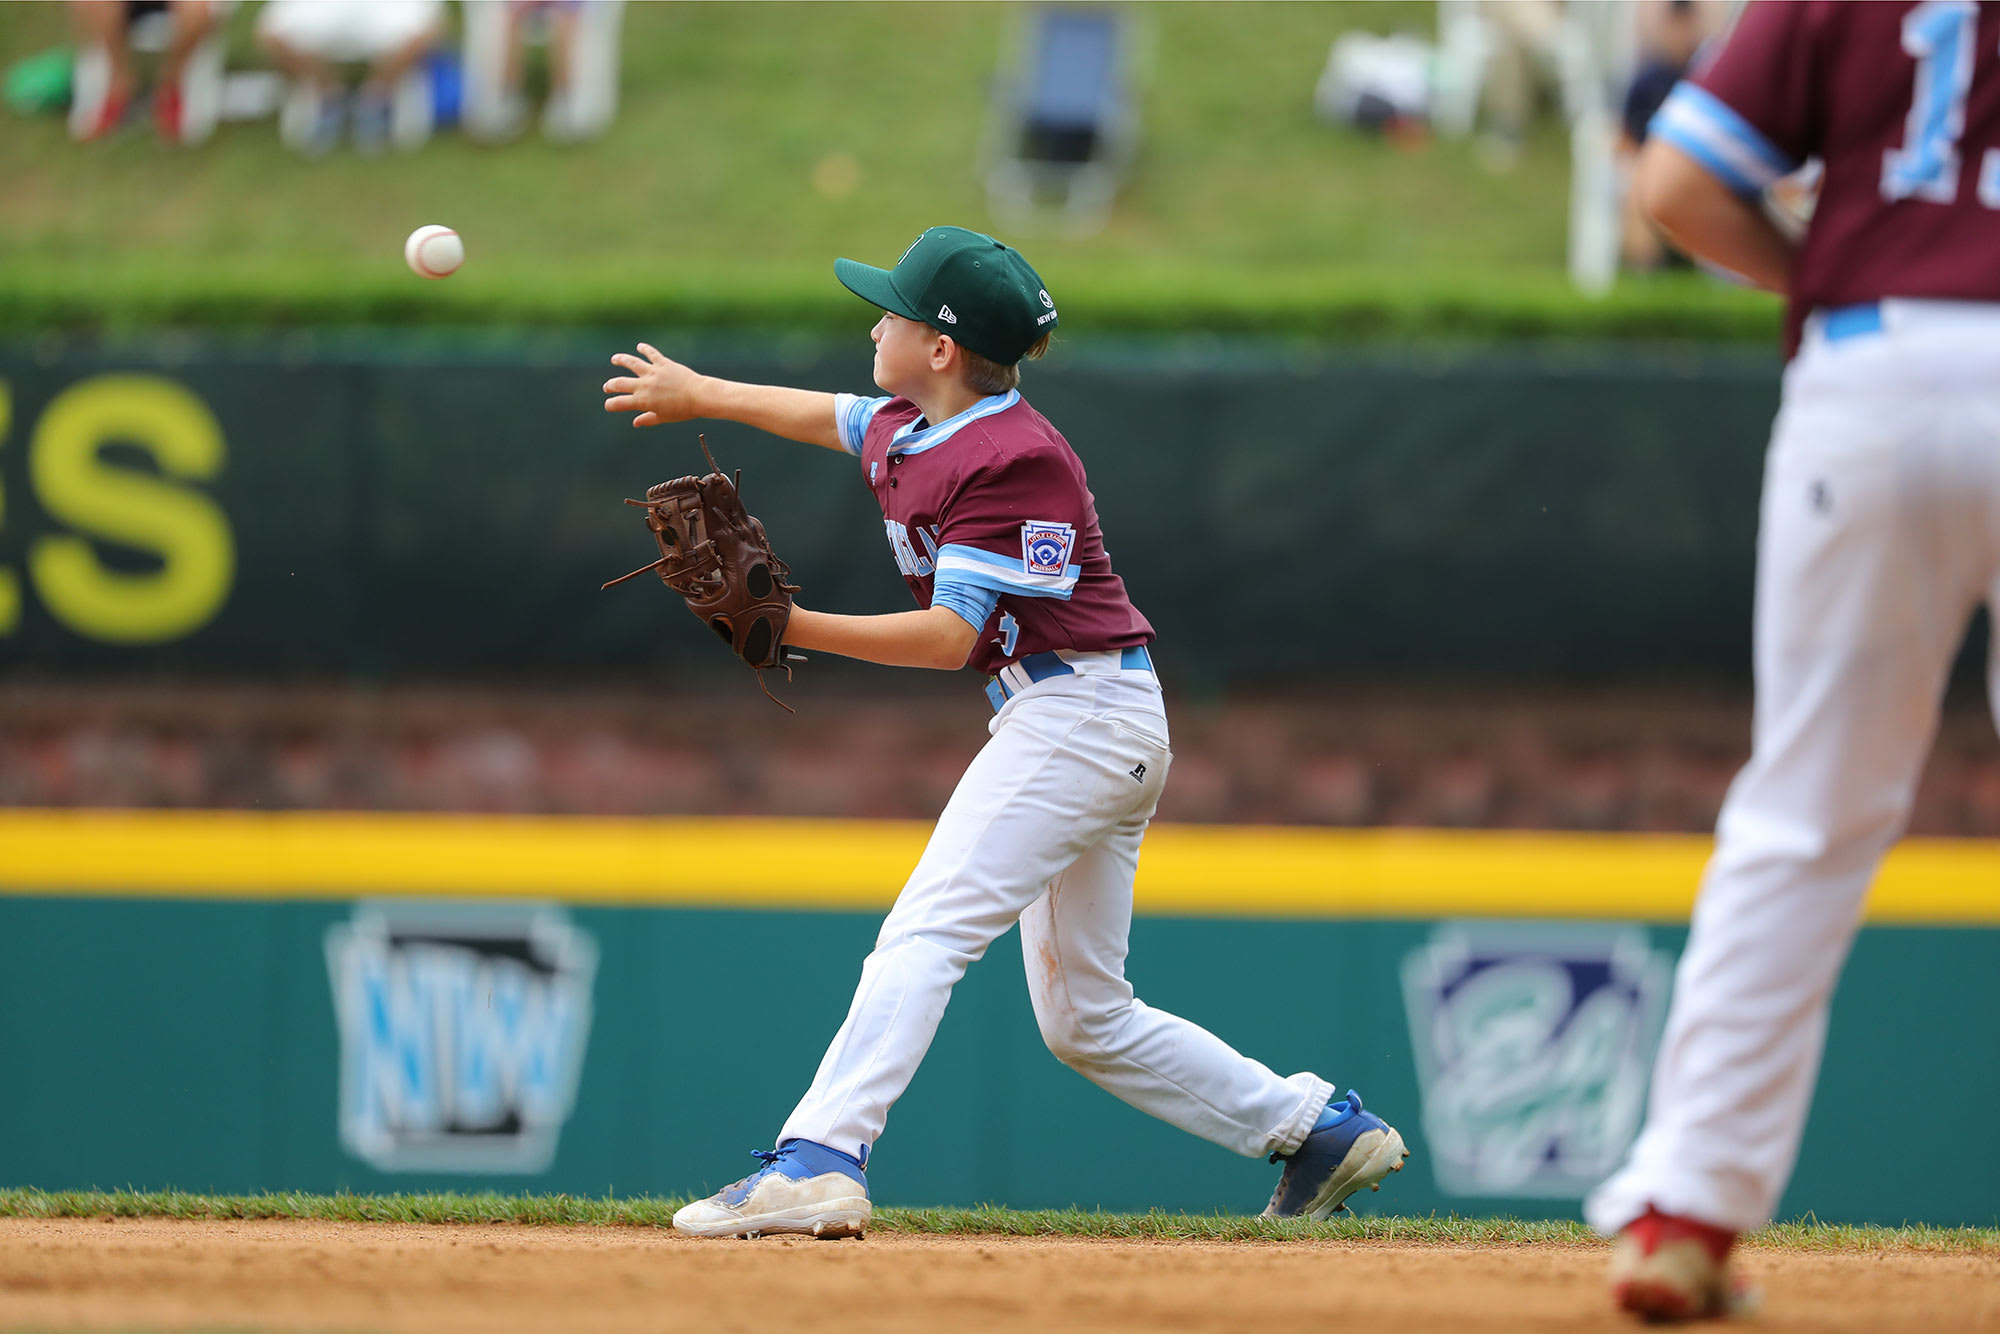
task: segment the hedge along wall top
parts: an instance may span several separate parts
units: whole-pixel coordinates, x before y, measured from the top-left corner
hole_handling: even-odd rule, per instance
[[[252,340],[165,335],[108,345],[54,340],[0,346],[0,662],[17,674],[422,678],[626,672],[673,675],[737,670],[661,589],[597,585],[647,559],[651,545],[620,499],[702,465],[694,436],[705,429],[817,608],[857,613],[908,607],[871,499],[845,458],[719,422],[635,431],[600,408],[609,355],[639,336],[286,333]],[[1115,565],[1159,631],[1159,660],[1172,687],[1195,690],[1414,674],[1529,679],[1741,678],[1747,671],[1752,558],[1762,448],[1778,398],[1775,354],[1726,349],[1351,350],[1213,338],[1069,344],[1028,372],[1025,392],[1066,434],[1088,466]],[[865,393],[870,387],[865,340],[664,334],[645,335],[705,372]]]

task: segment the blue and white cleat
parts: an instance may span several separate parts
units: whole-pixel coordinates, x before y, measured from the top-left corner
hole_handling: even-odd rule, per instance
[[[1284,1171],[1263,1217],[1305,1217],[1320,1221],[1343,1209],[1346,1198],[1363,1188],[1377,1190],[1388,1173],[1401,1170],[1408,1153],[1400,1134],[1375,1115],[1365,1112],[1358,1092],[1350,1089],[1344,1100],[1330,1103],[1297,1151],[1288,1156],[1273,1154],[1271,1162],[1284,1161]]]
[[[758,1171],[710,1197],[685,1206],[672,1218],[675,1231],[692,1236],[753,1238],[764,1235],[789,1234],[828,1239],[862,1236],[872,1211],[864,1171],[866,1152],[859,1159],[810,1140],[794,1139],[781,1142],[775,1151],[754,1151],[764,1164]]]

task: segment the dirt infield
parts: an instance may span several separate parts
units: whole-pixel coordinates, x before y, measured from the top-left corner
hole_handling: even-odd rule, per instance
[[[328,1330],[809,1329],[819,1333],[1002,1329],[1111,1331],[1292,1328],[1302,1316],[1347,1330],[1629,1329],[1607,1315],[1601,1288],[1602,1248],[1576,1245],[1472,1247],[1344,1242],[1235,1243],[876,1236],[860,1242],[696,1242],[654,1229],[139,1219],[0,1219],[0,1327],[117,1328],[231,1327]],[[1767,1295],[1759,1330],[2000,1330],[2000,1253],[1814,1252],[1757,1248],[1744,1261]]]

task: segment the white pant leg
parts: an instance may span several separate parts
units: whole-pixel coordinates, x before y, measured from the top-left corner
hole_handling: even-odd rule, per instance
[[[1332,1086],[1309,1072],[1285,1080],[1197,1025],[1139,1002],[1124,974],[1133,904],[1133,884],[1141,842],[1152,811],[1134,813],[1078,858],[1019,919],[1027,978],[1038,1026],[1051,1051],[1069,1067],[1139,1109],[1237,1153],[1252,1156],[1296,1150],[1333,1094]]]
[[[1116,712],[1100,705],[1131,694],[1117,679],[1075,677],[1049,682],[1011,701],[994,722],[992,739],[974,759],[942,814],[920,861],[891,911],[866,962],[848,1017],[824,1057],[812,1086],[786,1123],[779,1138],[808,1138],[852,1154],[872,1144],[927,1051],[958,978],[1057,876],[1122,820],[1156,806],[1168,755],[1157,737],[1119,725]]]
[[[1998,391],[1969,382],[1913,394],[1897,363],[1921,352],[1885,339],[1808,350],[1790,373],[1766,471],[1760,528],[1755,623],[1756,711],[1752,759],[1729,790],[1682,960],[1649,1098],[1647,1122],[1624,1167],[1592,1195],[1585,1212],[1598,1229],[1613,1233],[1651,1206],[1738,1231],[1768,1223],[1794,1165],[1821,1056],[1829,999],[1879,860],[1905,824],[1954,650],[1993,573],[2000,501],[2000,430],[1993,429]]]

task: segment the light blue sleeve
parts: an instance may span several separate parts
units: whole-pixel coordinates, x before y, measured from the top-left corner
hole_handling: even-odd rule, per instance
[[[1799,166],[1737,112],[1704,88],[1689,82],[1677,84],[1649,124],[1649,133],[1687,153],[1733,192],[1742,196],[1756,195]]]
[[[891,400],[888,396],[868,398],[840,392],[836,397],[836,421],[838,437],[845,452],[858,457],[862,451],[866,431],[875,414]]]
[[[945,544],[938,554],[936,565],[939,587],[947,580],[1000,593],[1069,600],[1082,572],[1077,564],[1065,563],[1060,574],[1030,572],[1021,559],[1001,555],[965,544]]]
[[[999,592],[941,571],[933,588],[932,606],[946,606],[973,626],[976,632],[983,628],[998,605]]]

